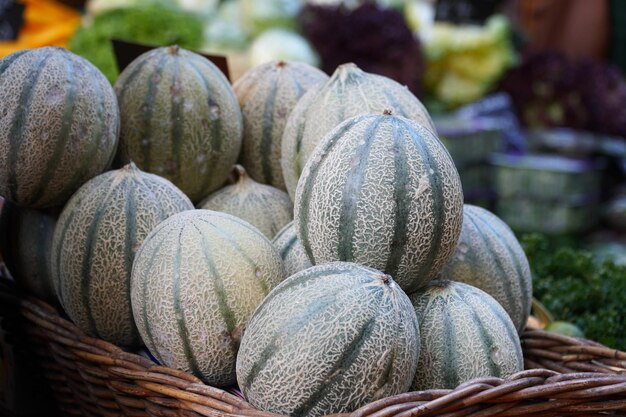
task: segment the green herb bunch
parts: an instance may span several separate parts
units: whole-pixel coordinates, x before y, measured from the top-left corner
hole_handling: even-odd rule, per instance
[[[522,244],[528,257],[533,275],[533,294],[554,315],[555,319],[569,321],[582,329],[587,338],[621,350],[626,350],[626,266],[620,266],[610,260],[597,263],[590,252],[567,247],[553,248],[545,237],[535,234],[522,236]]]

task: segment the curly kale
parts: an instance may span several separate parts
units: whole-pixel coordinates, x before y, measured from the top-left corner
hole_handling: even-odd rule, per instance
[[[621,350],[626,350],[626,303],[624,299],[626,292],[626,266],[621,266],[609,260],[599,263],[594,260],[591,252],[564,247],[554,249],[544,237],[534,234],[523,236],[522,243],[528,257],[533,275],[533,287],[534,296],[547,307],[557,320],[565,320],[573,323],[583,330],[587,338]]]
[[[176,44],[184,48],[193,49],[200,47],[203,40],[203,24],[200,18],[179,10],[158,6],[144,6],[109,10],[95,16],[90,23],[78,29],[70,41],[70,50],[87,59],[100,69],[113,84],[118,75],[118,71],[111,42],[112,38],[143,43],[150,45],[161,46]]]
[[[368,2],[354,9],[350,9],[343,5],[333,6],[309,4],[303,7],[299,16],[299,23],[303,34],[313,45],[321,57],[323,70],[331,74],[338,65],[352,61],[365,71],[384,75],[408,86],[415,95],[421,94],[423,74],[425,67],[420,44],[409,28],[403,16],[399,11],[381,6],[373,2]]]

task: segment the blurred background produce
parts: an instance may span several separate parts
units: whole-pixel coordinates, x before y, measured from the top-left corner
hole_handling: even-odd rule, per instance
[[[323,5],[308,4],[303,7],[299,17],[300,26],[305,37],[309,39],[321,57],[321,68],[328,73],[332,73],[337,66],[347,62],[353,62],[365,71],[387,76],[407,86],[415,95],[422,95],[422,81],[424,69],[424,60],[419,40],[410,29],[401,11],[375,3],[366,3],[352,8],[340,3],[331,5]]]
[[[20,2],[6,1],[0,2],[0,58],[20,49],[48,46],[67,46],[67,42],[79,25],[81,16],[78,10],[59,2],[40,0],[24,0]]]
[[[119,74],[110,39],[119,39],[154,45],[162,45],[177,44],[184,48],[197,49],[202,46],[202,39],[203,28],[202,21],[196,16],[188,12],[176,8],[143,2],[145,5],[113,8],[106,7],[96,8],[96,12],[83,16],[83,23],[70,40],[69,49],[73,52],[86,58],[93,63],[114,83]]]

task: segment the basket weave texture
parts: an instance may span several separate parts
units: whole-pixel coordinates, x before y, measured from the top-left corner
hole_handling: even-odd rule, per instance
[[[238,395],[206,385],[193,375],[155,364],[142,356],[126,352],[112,344],[87,336],[49,305],[37,299],[22,297],[17,302],[24,329],[62,412],[70,416],[147,416],[172,417],[191,416],[268,417],[277,415],[256,410]],[[379,400],[345,416],[373,417],[444,416],[448,417],[529,416],[598,416],[603,415],[626,416],[626,353],[605,347],[595,342],[563,336],[539,330],[526,330],[522,336],[526,370],[507,378],[480,378],[465,383],[453,390],[433,390],[407,393]]]

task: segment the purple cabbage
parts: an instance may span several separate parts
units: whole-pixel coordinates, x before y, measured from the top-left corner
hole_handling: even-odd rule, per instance
[[[564,127],[626,137],[626,82],[618,68],[602,62],[589,60],[574,61],[557,52],[542,52],[534,51],[524,53],[520,67],[509,70],[501,82],[498,89],[507,92],[511,97],[518,116],[524,125],[530,127]]]
[[[385,8],[373,2],[363,4],[353,10],[343,5],[334,6],[308,5],[304,6],[299,15],[300,30],[316,49],[322,60],[322,69],[328,73],[332,73],[338,65],[352,61],[365,71],[386,76],[408,86],[413,93],[419,96],[422,92],[422,80],[425,66],[419,42],[408,27],[402,14],[394,9]]]

